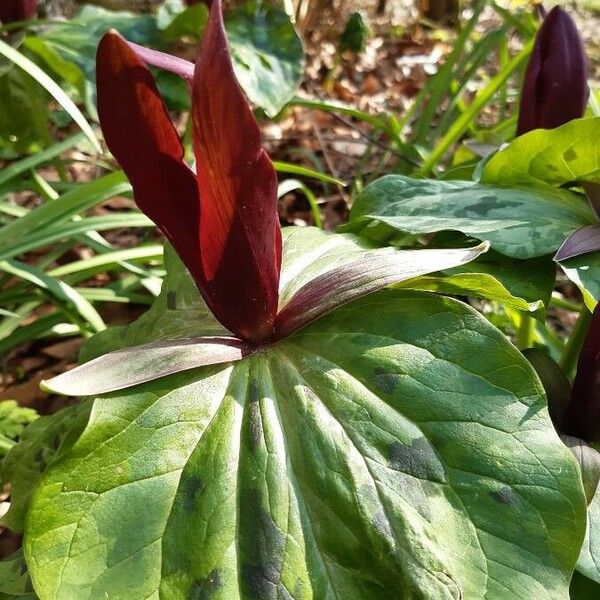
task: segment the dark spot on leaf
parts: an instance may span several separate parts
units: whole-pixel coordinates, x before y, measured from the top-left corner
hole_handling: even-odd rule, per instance
[[[215,569],[207,577],[196,580],[193,585],[188,596],[188,600],[208,600],[222,587],[223,583],[221,579],[219,571]]]
[[[386,372],[381,369],[376,369],[373,378],[373,385],[380,391],[387,394],[392,394],[397,387],[400,381],[400,376],[396,373],[390,373]]]
[[[424,479],[439,482],[445,482],[445,475],[443,467],[434,450],[423,436],[412,441],[411,445],[406,445],[396,441],[389,445],[389,465],[392,469],[406,473],[420,479]]]
[[[263,436],[262,421],[259,402],[260,395],[258,385],[256,381],[253,380],[249,382],[248,389],[248,420],[250,440],[250,445],[253,450],[259,445]]]
[[[265,600],[277,597],[277,588],[279,584],[280,574],[275,564],[271,563],[264,565],[254,565],[246,563],[242,567],[242,578],[246,594],[249,598],[259,600]]]
[[[516,497],[513,491],[510,487],[505,486],[499,490],[491,492],[490,491],[490,495],[497,501],[503,504],[510,505],[514,504],[516,501]]]
[[[570,148],[565,151],[563,156],[566,161],[571,161],[575,160],[578,156],[576,152],[573,148]]]
[[[263,508],[259,492],[254,489],[249,490],[242,490],[239,502],[241,511],[240,520],[240,544],[242,556],[246,559],[242,565],[242,583],[244,595],[253,600],[262,600],[281,597],[281,573],[285,543],[285,535],[277,526],[268,512]]]
[[[468,211],[470,216],[474,216],[487,217],[491,211],[499,208],[499,202],[497,197],[493,195],[488,195],[478,198],[477,203],[470,205]],[[518,209],[522,205],[518,202],[512,201],[504,201],[500,204],[503,209],[512,208]]]
[[[253,403],[257,402],[260,398],[260,392],[258,384],[255,380],[250,380],[248,387],[248,397],[250,402]]]
[[[181,480],[181,493],[183,509],[187,512],[193,512],[197,505],[197,499],[204,486],[202,479],[196,475],[184,475]]]
[[[170,291],[167,294],[166,302],[168,311],[169,310],[175,310],[176,308],[176,292]]]

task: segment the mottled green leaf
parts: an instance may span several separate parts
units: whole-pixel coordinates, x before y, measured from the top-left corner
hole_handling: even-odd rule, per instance
[[[507,185],[512,183],[531,184],[549,184],[559,186],[570,183],[585,182],[600,182],[600,117],[573,120],[557,128],[548,130],[542,129],[532,131],[517,138],[487,161],[481,173],[481,182]]]
[[[351,231],[369,237],[371,228],[377,229],[378,239],[382,240],[380,225],[388,229],[390,236],[399,231],[414,234],[426,234],[442,231],[458,231],[480,240],[489,240],[493,249],[508,256],[523,259],[547,255],[556,251],[569,234],[581,227],[595,222],[594,214],[582,196],[552,187],[502,187],[463,181],[418,180],[399,175],[388,175],[369,185],[354,201],[348,225],[342,227],[341,231]]]
[[[25,549],[36,590],[42,600],[159,598],[367,600],[461,598],[565,600],[583,534],[585,500],[575,459],[559,440],[550,423],[541,386],[531,367],[499,332],[465,304],[431,294],[387,289],[342,307],[276,345],[231,365],[206,367],[94,399],[91,419],[79,439],[44,474],[27,517]],[[302,278],[301,271],[325,269],[327,253],[343,262],[362,249],[343,236],[315,237],[312,230],[294,230],[286,236],[283,285],[288,291]],[[188,319],[194,310],[202,316],[203,304],[187,290],[184,271],[171,254],[165,294],[177,278],[183,283],[182,314],[164,319],[166,328],[200,327]],[[162,333],[144,320],[127,328],[126,336],[137,343]],[[122,341],[103,334],[105,349]],[[167,310],[164,297],[155,305]]]
[[[267,3],[248,2],[245,6],[234,10],[229,13],[226,20],[226,28],[236,76],[240,84],[251,101],[263,109],[268,116],[275,116],[294,95],[302,77],[304,68],[303,48],[300,40],[287,14],[281,9]]]

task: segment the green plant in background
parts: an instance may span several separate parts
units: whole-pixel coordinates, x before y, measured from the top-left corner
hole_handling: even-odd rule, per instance
[[[26,426],[35,421],[39,417],[35,409],[19,406],[17,402],[13,400],[5,400],[0,402],[0,455],[3,459],[9,451],[17,442],[21,436]]]

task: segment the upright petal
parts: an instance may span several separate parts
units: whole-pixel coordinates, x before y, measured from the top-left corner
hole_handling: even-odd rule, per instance
[[[575,23],[565,11],[557,6],[548,13],[538,32],[530,60],[525,73],[521,99],[517,132],[518,136],[536,128],[555,128],[569,121],[583,116],[589,95],[587,80],[587,60],[581,39]]]
[[[563,427],[566,434],[583,439],[588,442],[600,441],[600,302],[595,308],[585,341],[578,360],[577,372],[572,389],[571,398],[565,414]]]
[[[256,341],[266,338],[271,332],[278,305],[278,287],[281,256],[281,234],[277,211],[277,179],[272,163],[261,145],[260,130],[252,112],[235,78],[223,24],[220,0],[214,0],[197,59],[192,94],[192,115],[194,131],[194,146],[201,203],[200,237],[205,296],[214,314],[227,328],[238,336]]]
[[[109,32],[101,40],[97,55],[98,110],[102,129],[107,145],[131,181],[136,203],[158,226],[175,248],[199,286],[203,280],[200,256],[199,231],[200,212],[196,177],[183,160],[183,148],[150,72],[124,39],[117,32]]]

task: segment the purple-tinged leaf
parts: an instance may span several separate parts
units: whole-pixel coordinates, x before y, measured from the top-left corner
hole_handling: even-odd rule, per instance
[[[331,311],[347,303],[386,287],[419,276],[468,263],[489,249],[489,244],[485,242],[475,247],[466,249],[444,249],[399,251],[391,249],[384,249],[372,252],[358,259],[320,275],[300,289],[281,309],[277,317],[274,332],[275,339],[282,339]]]
[[[555,261],[560,261],[600,250],[600,224],[596,224],[580,228],[568,236],[558,250],[554,258]]]
[[[600,482],[600,453],[586,442],[578,438],[566,435],[560,435],[562,441],[571,451],[575,457],[580,467],[582,477],[582,481],[588,504],[592,501]]]
[[[578,437],[588,442],[600,441],[600,302],[595,308],[585,341],[579,356],[576,375],[573,385],[570,401],[564,416],[563,425],[564,433],[571,436]]]
[[[119,350],[101,356],[40,384],[45,391],[71,396],[94,396],[130,387],[183,371],[199,367],[238,361],[252,352],[254,348],[235,337],[205,337],[165,340]]]
[[[537,34],[535,44],[526,70],[521,97],[517,130],[517,136],[538,128],[551,129],[583,116],[589,95],[589,89],[587,81],[587,61],[581,38],[575,24],[569,15],[561,8],[557,6],[552,9],[546,17]]]
[[[203,275],[203,295],[216,318],[238,337],[257,341],[270,337],[278,305],[278,287],[281,258],[281,234],[277,210],[277,179],[272,163],[261,145],[259,127],[235,77],[225,35],[220,0],[214,0],[197,59],[192,94],[192,113],[194,145],[201,205],[200,237]]]

